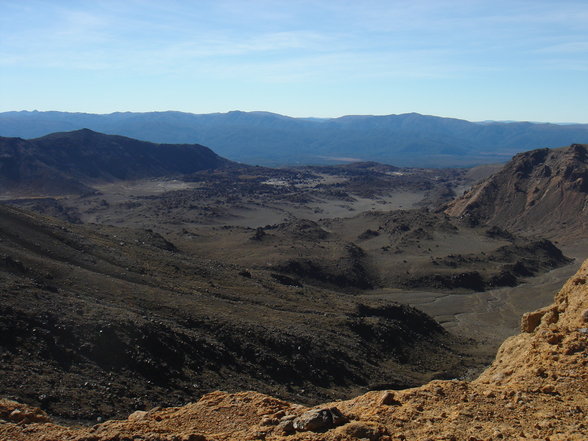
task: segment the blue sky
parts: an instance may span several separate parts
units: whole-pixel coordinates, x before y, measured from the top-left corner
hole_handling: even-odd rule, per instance
[[[588,1],[505,1],[333,0],[293,1],[250,0],[162,0],[68,0],[0,0],[0,110],[52,110],[103,113],[118,111],[152,111],[175,110],[197,113],[262,110],[294,116],[334,117],[349,114],[393,114],[413,112],[475,120],[519,120],[588,123]]]

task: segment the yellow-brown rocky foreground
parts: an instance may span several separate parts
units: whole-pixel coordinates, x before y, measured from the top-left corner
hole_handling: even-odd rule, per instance
[[[153,409],[148,412],[134,412],[127,420],[106,422],[92,427],[75,428],[53,425],[42,411],[12,401],[0,400],[0,440],[50,440],[105,441],[142,440],[146,441],[265,440],[445,440],[539,440],[584,441],[588,439],[588,260],[578,273],[568,281],[556,297],[554,304],[537,312],[526,314],[522,321],[522,334],[508,339],[500,348],[494,363],[475,381],[435,381],[421,387],[402,391],[372,392],[348,401],[330,403],[310,409],[253,392],[231,394],[216,392],[204,396],[198,402],[178,408]]]

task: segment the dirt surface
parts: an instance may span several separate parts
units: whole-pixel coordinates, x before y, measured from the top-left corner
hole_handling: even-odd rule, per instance
[[[167,236],[189,254],[213,257],[220,260],[256,268],[272,269],[296,279],[299,283],[350,291],[381,289],[426,289],[459,292],[483,291],[503,286],[516,286],[530,277],[567,264],[569,260],[550,241],[502,234],[488,228],[472,228],[441,214],[422,209],[389,212],[373,211],[348,218],[316,221],[296,220],[252,229],[227,226],[220,228],[191,227]]]
[[[505,287],[474,293],[454,293],[427,291],[411,291],[384,289],[380,291],[375,291],[373,295],[388,301],[396,301],[409,304],[429,314],[442,324],[444,328],[455,334],[466,336],[488,344],[488,350],[492,352],[507,338],[515,334],[519,327],[520,316],[530,307],[538,308],[547,304],[561,285],[562,281],[570,277],[579,267],[580,261],[576,260],[574,263],[538,276],[528,282],[515,287]]]
[[[17,191],[3,196],[3,200],[41,212],[47,208],[44,204],[59,205],[69,214],[68,222],[76,216],[78,222],[90,222],[129,226],[152,227],[163,224],[174,225],[233,225],[256,227],[296,218],[315,220],[322,218],[345,217],[369,210],[389,210],[436,204],[449,201],[455,196],[452,188],[474,183],[465,170],[401,168],[374,163],[360,163],[344,166],[322,167],[307,167],[274,169],[229,163],[217,169],[166,178],[111,180],[87,180],[85,185],[91,185],[95,192],[86,192],[82,197],[73,190],[54,197],[40,191],[33,195],[24,189],[19,198]]]
[[[57,439],[106,441],[126,439],[199,441],[210,440],[365,440],[471,440],[530,439],[537,440],[584,441],[588,434],[588,267],[587,261],[579,272],[569,280],[557,295],[552,305],[524,316],[521,322],[522,333],[505,341],[491,366],[475,381],[435,381],[418,388],[396,391],[371,392],[347,401],[335,401],[312,408],[297,405],[253,392],[231,394],[216,392],[206,395],[196,402],[177,408],[155,408],[145,412],[134,412],[126,420],[110,421],[87,428],[64,427],[48,423],[46,415],[36,409],[8,401],[0,401],[0,437],[17,441]]]

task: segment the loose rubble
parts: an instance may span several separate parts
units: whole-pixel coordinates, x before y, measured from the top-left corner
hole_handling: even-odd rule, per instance
[[[156,441],[244,441],[252,440],[333,441],[367,440],[374,441],[466,440],[471,441],[520,440],[583,441],[588,440],[588,334],[584,332],[588,305],[588,260],[578,273],[570,279],[556,296],[554,304],[538,313],[526,315],[522,322],[522,334],[507,339],[501,347],[493,364],[478,378],[471,382],[459,380],[433,381],[421,387],[396,391],[373,391],[353,399],[309,408],[280,400],[255,392],[230,393],[216,392],[205,395],[199,401],[182,407],[155,409],[133,413],[125,420],[110,421],[90,427],[64,427],[50,423],[44,412],[10,401],[0,400],[0,439],[18,441],[56,440],[85,441],[143,440]]]

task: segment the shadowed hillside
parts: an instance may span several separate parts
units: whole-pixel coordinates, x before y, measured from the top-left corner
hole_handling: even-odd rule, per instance
[[[56,133],[32,140],[25,140],[18,138],[0,138],[0,192],[19,191],[27,190],[50,194],[88,192],[92,183],[126,180],[193,173],[200,170],[218,168],[226,165],[230,162],[220,157],[207,148],[200,145],[184,145],[156,144],[132,139],[120,136],[106,135],[85,129],[72,132]]]

